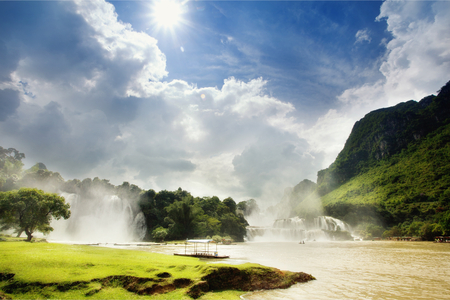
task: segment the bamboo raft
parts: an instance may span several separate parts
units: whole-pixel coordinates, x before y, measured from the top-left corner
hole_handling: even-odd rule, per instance
[[[217,242],[216,245],[216,250],[214,251],[209,249],[209,244],[214,241],[213,240],[207,239],[201,239],[197,240],[186,240],[185,245],[185,252],[183,253],[174,253],[174,255],[179,256],[184,256],[201,258],[216,259],[222,259],[229,258],[229,256],[227,255],[219,255],[217,249]],[[188,252],[188,244],[192,244],[194,249],[190,252]],[[204,244],[205,246],[203,250],[199,248],[199,244]]]

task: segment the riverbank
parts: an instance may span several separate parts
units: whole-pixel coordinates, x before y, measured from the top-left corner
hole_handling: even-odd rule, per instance
[[[249,291],[268,289],[287,288],[298,282],[304,282],[315,279],[311,275],[299,272],[284,272],[277,269],[249,263],[240,265],[210,264],[195,258],[189,258],[132,250],[114,249],[94,246],[47,243],[30,243],[19,241],[2,241],[0,247],[0,299],[48,299],[52,298],[65,299],[149,299],[184,299],[239,299],[239,296]]]

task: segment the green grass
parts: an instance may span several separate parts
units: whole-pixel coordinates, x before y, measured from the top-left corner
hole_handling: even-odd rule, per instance
[[[15,299],[80,299],[84,298],[95,299],[193,299],[186,295],[187,287],[178,288],[168,293],[150,295],[143,295],[127,290],[121,280],[111,280],[107,283],[101,279],[120,275],[151,279],[155,280],[141,285],[140,288],[148,288],[155,284],[158,280],[165,283],[172,283],[179,278],[190,279],[193,283],[197,282],[213,268],[218,267],[217,263],[212,267],[206,263],[195,258],[180,257],[140,251],[105,248],[91,246],[48,243],[32,243],[12,241],[0,242],[0,273],[6,274],[11,273],[16,275],[11,279],[0,281],[0,290],[9,297]],[[222,291],[218,292],[210,292],[198,299],[237,299],[245,292],[239,291]],[[162,278],[157,275],[165,272],[170,273],[170,278]],[[232,267],[247,268],[257,265],[245,264]],[[12,282],[16,285],[13,291],[7,288]]]

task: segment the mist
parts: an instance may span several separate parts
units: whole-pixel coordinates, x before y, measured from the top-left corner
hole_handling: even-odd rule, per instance
[[[144,214],[138,209],[133,208],[128,200],[119,198],[117,195],[106,195],[92,199],[83,199],[80,195],[76,194],[63,193],[61,194],[71,206],[71,217],[66,220],[54,220],[51,225],[55,230],[49,234],[48,239],[52,240],[78,242],[101,243],[125,242],[136,241],[142,241],[146,234],[147,230]]]
[[[250,226],[247,227],[247,241],[268,242],[298,241],[300,242],[311,241],[354,240],[353,228],[345,222],[339,219],[324,215],[324,209],[320,197],[316,191],[317,185],[312,181],[305,179],[294,187],[288,187],[284,189],[284,193],[279,202],[263,211],[257,210],[253,210],[246,218]]]

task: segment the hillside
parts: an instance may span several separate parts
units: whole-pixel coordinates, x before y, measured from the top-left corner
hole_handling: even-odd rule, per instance
[[[431,95],[418,102],[412,100],[392,107],[381,109],[371,112],[355,124],[349,137],[343,149],[329,168],[318,172],[318,191],[320,195],[324,195],[345,183],[352,178],[365,172],[376,165],[381,161],[388,160],[395,155],[413,145],[421,143],[426,136],[443,126],[450,123],[450,81],[441,90],[437,96]]]
[[[445,218],[448,226],[450,197],[450,123],[430,134],[419,143],[410,145],[400,153],[381,161],[375,166],[363,173],[354,177],[341,186],[321,198],[326,212],[331,215],[353,224],[366,221],[373,222],[378,222],[386,226],[391,226],[406,222],[417,220],[444,224]]]
[[[345,145],[333,164],[327,169],[319,171],[315,192],[296,200],[295,214],[305,218],[315,212],[308,211],[306,203],[310,203],[319,196],[323,206],[323,213],[343,220],[363,231],[368,235],[380,235],[386,229],[384,235],[420,235],[430,239],[434,235],[450,233],[450,81],[439,92],[437,96],[431,95],[418,102],[412,100],[392,107],[381,109],[371,112],[355,124]]]

